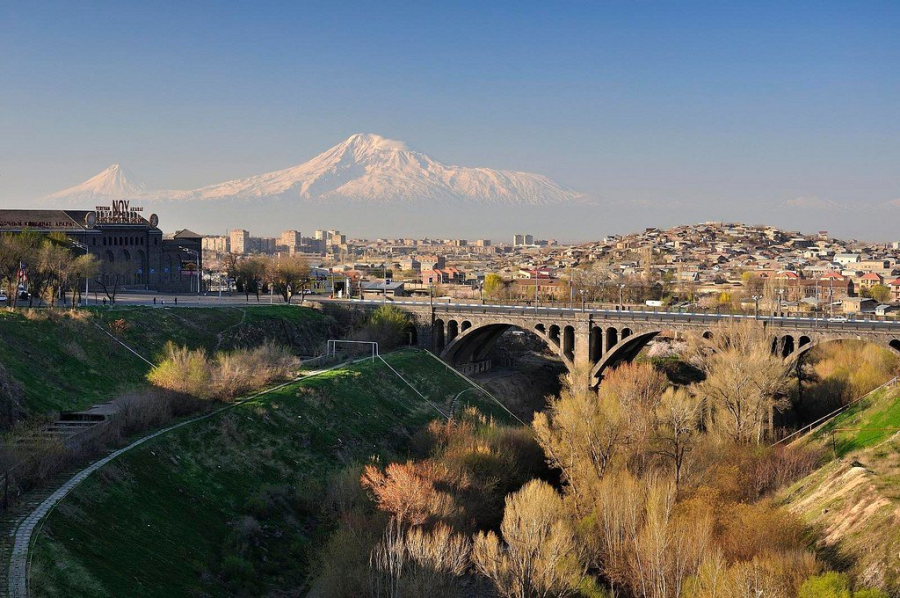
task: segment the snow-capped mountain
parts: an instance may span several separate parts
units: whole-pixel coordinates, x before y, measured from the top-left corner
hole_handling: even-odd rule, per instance
[[[81,184],[50,195],[45,198],[45,202],[65,206],[92,208],[95,202],[102,202],[120,199],[127,199],[144,198],[148,191],[147,186],[118,164],[113,164],[97,175]]]
[[[387,204],[420,203],[463,203],[506,205],[536,205],[569,202],[582,199],[581,194],[565,188],[544,176],[529,173],[445,165],[420,152],[408,148],[404,143],[371,134],[357,134],[303,164],[282,170],[212,185],[189,191],[147,192],[143,186],[131,185],[126,177],[114,178],[108,174],[110,169],[78,187],[52,195],[49,199],[72,199],[75,192],[91,195],[77,195],[78,199],[99,197],[99,193],[130,193],[136,200],[161,199],[177,202],[226,200],[257,200],[272,199],[314,202],[348,201],[356,203]],[[120,186],[113,185],[111,179],[122,181]]]
[[[444,165],[419,152],[408,148],[404,143],[371,134],[357,134],[301,165],[278,171],[205,187],[188,193],[184,199],[212,200],[230,198],[244,199],[270,197],[322,200],[340,199],[368,203],[444,202],[471,201],[499,204],[539,204],[565,202],[577,199],[579,194],[564,188],[544,176],[528,173]]]

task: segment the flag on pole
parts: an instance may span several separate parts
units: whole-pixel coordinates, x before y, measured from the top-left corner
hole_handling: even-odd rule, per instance
[[[20,263],[18,273],[18,279],[19,283],[23,283],[27,282],[27,272],[26,265],[20,259]]]

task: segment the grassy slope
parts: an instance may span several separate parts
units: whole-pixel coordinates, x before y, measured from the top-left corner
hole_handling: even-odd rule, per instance
[[[834,431],[834,447],[838,457],[881,443],[895,433],[888,428],[900,428],[900,402],[896,389],[881,389],[841,414],[814,434],[814,440],[830,443]]]
[[[212,350],[259,344],[266,337],[294,347],[297,352],[308,355],[314,351],[313,344],[325,340],[330,326],[328,319],[315,310],[277,305],[246,308],[186,308],[176,309],[122,308],[82,310],[77,317],[58,315],[49,320],[47,310],[37,311],[34,317],[12,312],[0,312],[0,362],[24,390],[24,406],[30,413],[80,409],[112,399],[123,390],[143,384],[149,366],[93,326],[91,320],[98,322],[108,329],[111,321],[124,320],[121,339],[153,362],[158,357],[167,340],[193,347],[203,347]]]
[[[836,458],[785,491],[782,497],[789,508],[800,515],[814,533],[821,548],[837,566],[844,567],[869,584],[878,585],[894,593],[900,593],[900,434],[885,430],[837,430],[835,434]],[[831,431],[836,428],[900,428],[900,388],[881,392],[838,417],[814,436],[810,441],[832,448]]]
[[[221,582],[221,577],[250,580],[250,594],[264,594],[267,588],[300,587],[308,573],[309,547],[328,525],[317,518],[318,509],[305,507],[304,492],[318,506],[324,477],[348,463],[401,453],[411,434],[438,415],[380,362],[360,364],[298,383],[172,433],[127,454],[82,484],[50,515],[38,539],[31,578],[35,596],[176,596],[206,592],[211,595],[240,593],[240,584]],[[391,354],[388,359],[416,388],[445,410],[452,398],[468,383],[423,353],[410,351]],[[251,513],[263,526],[243,564],[228,560],[238,544],[231,523]],[[290,488],[292,498],[276,509],[258,509],[258,497],[266,487]],[[467,392],[462,402],[478,400],[475,392]]]

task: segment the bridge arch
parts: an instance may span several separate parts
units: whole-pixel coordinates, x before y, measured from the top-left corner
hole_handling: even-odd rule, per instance
[[[596,363],[603,356],[603,349],[604,331],[602,327],[596,326],[592,326],[590,331],[589,348],[589,359],[591,363]]]
[[[646,346],[650,341],[663,331],[657,330],[635,334],[631,334],[627,337],[623,337],[619,342],[611,346],[609,350],[592,368],[590,379],[591,386],[596,386],[602,380],[605,370],[615,367],[624,362],[631,362]]]
[[[794,336],[788,334],[781,337],[779,341],[779,351],[780,355],[784,358],[790,357],[795,351],[795,345]]]
[[[446,343],[451,344],[459,333],[458,321],[454,320],[450,320],[447,322]]]
[[[884,346],[876,340],[851,336],[842,337],[838,336],[829,336],[817,338],[805,335],[800,337],[794,351],[785,357],[789,360],[800,360],[804,355],[820,345],[832,342],[853,341],[863,341],[878,346]],[[900,339],[893,339],[888,341],[887,348],[900,357]]]
[[[555,346],[558,350],[561,344],[561,331],[560,326],[554,324],[549,327],[548,338]]]
[[[563,355],[569,360],[574,362],[575,338],[575,330],[573,326],[567,325],[563,330],[562,345],[561,347]]]
[[[542,325],[538,324],[531,330],[512,322],[496,322],[480,325],[474,325],[462,332],[452,340],[448,340],[446,346],[441,352],[440,357],[452,365],[481,361],[487,358],[488,353],[504,333],[511,328],[515,328],[535,334],[539,338],[562,360],[567,369],[573,370],[573,359],[566,355],[562,345],[541,329]],[[559,335],[559,326],[551,325],[550,330],[556,329]],[[571,337],[574,344],[574,328],[572,328]],[[569,336],[564,330],[563,335]]]
[[[605,344],[606,352],[609,352],[618,342],[618,330],[614,327],[610,327],[606,329],[606,342]]]

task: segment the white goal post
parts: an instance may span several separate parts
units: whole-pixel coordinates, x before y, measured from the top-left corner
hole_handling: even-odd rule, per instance
[[[369,345],[371,349],[371,360],[374,361],[376,357],[380,356],[378,342],[334,339],[329,339],[327,342],[326,358],[337,357],[337,348],[338,344]]]

